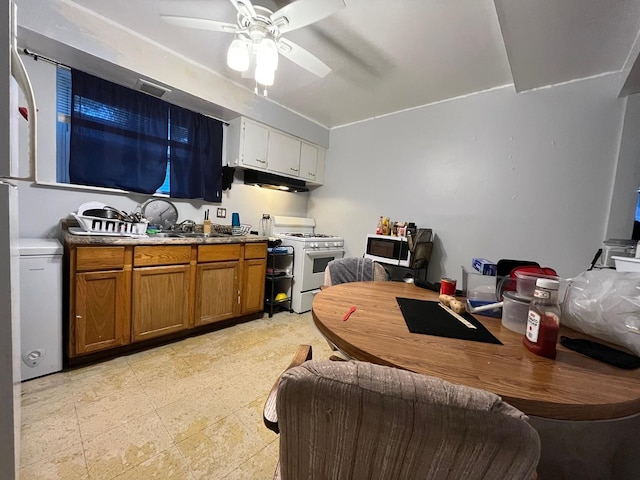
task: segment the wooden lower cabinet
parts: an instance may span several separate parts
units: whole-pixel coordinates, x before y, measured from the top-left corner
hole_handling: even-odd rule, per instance
[[[110,271],[77,273],[75,277],[75,304],[73,309],[75,316],[71,333],[71,353],[79,355],[121,346],[129,343],[129,314],[130,302],[129,287],[125,271]]]
[[[266,242],[236,243],[198,245],[173,245],[81,246],[67,245],[69,276],[69,316],[67,354],[71,358],[184,331],[189,329],[262,311],[263,305],[266,262]]]
[[[189,327],[190,297],[190,265],[172,265],[170,266],[146,267],[133,269],[132,287],[132,341],[139,341],[172,333],[185,329]]]
[[[243,275],[242,306],[241,313],[245,314],[262,311],[264,307],[264,292],[265,286],[266,258],[261,259],[253,259],[245,260],[243,267],[244,270]]]
[[[203,325],[231,318],[238,316],[240,311],[239,302],[239,283],[240,261],[224,261],[197,265],[195,308],[195,326]]]
[[[256,243],[254,244],[246,244],[244,250],[244,254],[242,286],[242,296],[241,315],[262,311],[264,308],[264,300],[265,278],[267,258],[267,245],[264,243]]]

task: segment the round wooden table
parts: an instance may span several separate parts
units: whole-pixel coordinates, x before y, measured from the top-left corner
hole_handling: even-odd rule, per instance
[[[492,392],[527,414],[550,419],[569,420],[598,420],[619,418],[640,413],[640,370],[626,370],[614,367],[569,350],[558,344],[558,356],[553,360],[535,355],[524,347],[521,335],[502,327],[500,319],[478,315],[474,316],[504,345],[454,339],[409,332],[395,297],[402,297],[438,301],[436,293],[402,282],[354,282],[329,287],[317,294],[313,302],[312,314],[317,327],[326,338],[344,353],[355,359],[404,369]],[[567,329],[561,329],[561,333],[572,338],[590,338],[586,335]],[[346,322],[342,319],[352,306],[357,307]]]

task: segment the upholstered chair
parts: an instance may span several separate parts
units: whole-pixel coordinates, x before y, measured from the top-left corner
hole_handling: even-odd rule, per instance
[[[330,261],[325,269],[324,283],[324,287],[335,285],[343,283],[362,281],[385,281],[390,278],[382,265],[367,258],[355,257],[346,257],[348,258],[337,259]]]
[[[535,478],[535,470],[540,454],[540,441],[536,430],[530,426],[525,415],[495,395],[486,391],[449,383],[440,379],[393,368],[358,361],[339,362],[311,360],[285,371],[272,391],[265,407],[265,423],[280,433],[279,464],[274,478],[285,480],[316,479],[356,480],[481,479],[502,480]],[[310,347],[305,347],[296,355],[298,363],[311,356]]]

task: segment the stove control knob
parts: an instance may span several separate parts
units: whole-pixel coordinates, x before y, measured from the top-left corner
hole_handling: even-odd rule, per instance
[[[310,245],[310,247],[315,248],[319,245],[318,244],[314,242],[312,242],[308,245]]]
[[[327,242],[325,242],[324,245],[325,247],[329,247],[329,243]]]
[[[333,246],[336,247],[342,246],[340,244],[340,243],[341,242],[334,242]]]

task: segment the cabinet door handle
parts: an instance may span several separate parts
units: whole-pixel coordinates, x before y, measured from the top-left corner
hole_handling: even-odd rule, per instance
[[[290,170],[294,172],[298,172],[299,170],[297,169],[292,168],[294,167],[290,167]]]
[[[308,171],[308,175],[312,177],[315,177],[316,175],[315,173],[309,172]]]
[[[256,161],[259,163],[266,164],[266,161],[258,158],[256,158]]]
[[[77,314],[75,318],[78,319],[82,319],[82,316],[78,315]]]

